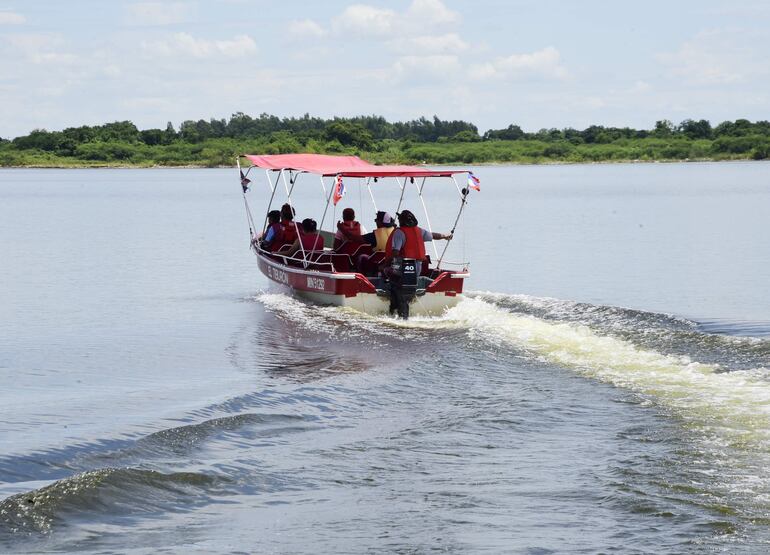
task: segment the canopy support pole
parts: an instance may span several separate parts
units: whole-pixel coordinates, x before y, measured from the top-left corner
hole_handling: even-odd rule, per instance
[[[373,195],[373,193],[371,189],[371,177],[367,177],[366,185],[376,214],[377,210],[378,211],[375,199]]]
[[[467,203],[467,196],[470,190],[466,187],[461,190],[461,205],[457,216],[453,226],[449,234],[453,236],[460,218],[463,212],[464,208]],[[447,240],[437,264],[437,270],[440,266],[440,264],[444,257],[448,248],[449,244],[451,240]],[[453,175],[452,177],[453,181],[459,190],[459,186],[455,180]]]
[[[270,211],[279,179],[279,176],[276,176],[275,184],[272,183],[269,175],[269,171],[265,169],[265,173],[268,185],[271,190],[271,194],[269,202],[265,214],[265,218],[263,226],[263,236],[267,230],[268,214]]]
[[[323,176],[319,176],[322,186],[324,190],[326,203],[319,227],[319,231],[323,229],[323,225],[331,200],[334,190],[333,186],[329,192],[327,197],[326,194],[326,190],[325,185],[323,180]]]
[[[425,202],[422,193],[422,187],[418,185],[416,181],[414,183],[423,208],[426,219],[428,230],[432,236],[432,228],[429,216]],[[431,244],[436,258],[439,258],[438,252],[435,243],[435,241],[431,240]],[[423,185],[424,187],[425,178],[423,178]]]
[[[395,179],[398,184],[400,185],[401,189],[401,193],[398,205],[395,213],[394,216],[397,217],[402,203],[406,186],[407,177],[404,177],[404,181],[403,184],[400,183],[397,177]]]
[[[255,237],[255,231],[254,231],[256,227],[253,218],[246,196],[246,190],[241,183],[242,187],[242,192],[249,230],[250,236],[250,244],[253,244]],[[242,173],[240,164],[240,160],[239,156],[236,160],[237,166],[239,173],[239,177]]]
[[[281,169],[279,175],[282,179],[285,189],[287,193],[287,201],[294,216],[294,210],[291,199],[291,192],[283,169]],[[295,219],[293,221],[303,258],[303,267],[306,268],[307,266],[307,260],[305,251],[302,242],[299,227]],[[294,184],[292,182],[292,190]]]

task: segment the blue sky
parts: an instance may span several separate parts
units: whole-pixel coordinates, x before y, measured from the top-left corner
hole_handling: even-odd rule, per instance
[[[464,119],[476,123],[482,131],[515,123],[528,130],[596,124],[651,128],[656,120],[710,119],[713,123],[735,118],[770,119],[770,1],[679,0],[635,2],[620,0],[438,0],[277,2],[258,0],[163,1],[93,1],[0,0],[0,137],[11,138],[38,128],[50,129],[128,119],[145,129],[190,119],[226,118],[238,111],[253,114],[340,116],[378,113],[394,121],[436,115],[444,119]]]

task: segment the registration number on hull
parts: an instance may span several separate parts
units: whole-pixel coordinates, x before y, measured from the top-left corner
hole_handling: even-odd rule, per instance
[[[324,278],[313,277],[307,276],[307,286],[309,289],[313,289],[321,291],[325,291],[326,285]]]

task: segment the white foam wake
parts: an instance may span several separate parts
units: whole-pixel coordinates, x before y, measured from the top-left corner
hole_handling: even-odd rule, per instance
[[[444,318],[466,326],[471,334],[496,342],[506,342],[548,361],[571,368],[586,376],[643,394],[652,400],[671,409],[679,416],[710,428],[733,441],[769,443],[770,438],[770,384],[767,368],[735,371],[726,371],[718,366],[694,362],[687,357],[668,355],[639,348],[627,341],[598,334],[584,325],[546,321],[532,316],[518,315],[479,299],[467,299],[448,311]]]
[[[365,315],[353,310],[309,305],[286,295],[262,294],[256,298],[267,307],[303,327],[335,336],[394,336],[408,329],[431,330],[466,330],[471,337],[496,344],[507,344],[542,360],[569,368],[585,376],[642,394],[646,398],[706,432],[734,444],[750,443],[755,446],[770,447],[770,373],[767,368],[731,371],[717,365],[700,363],[685,356],[670,355],[639,347],[628,341],[599,333],[580,323],[545,320],[534,316],[515,313],[479,298],[467,298],[440,317],[418,317],[405,321],[383,316],[375,317]]]

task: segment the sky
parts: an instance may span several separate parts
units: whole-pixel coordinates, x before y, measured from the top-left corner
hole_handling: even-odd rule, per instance
[[[37,128],[52,130],[131,119],[141,130],[189,120],[229,118],[234,113],[329,117],[377,114],[393,121],[435,116],[474,122],[481,131],[516,124],[527,130],[602,125],[651,129],[657,120],[709,119],[713,124],[739,118],[770,120],[770,0],[398,0],[324,1],[227,0],[153,1],[107,0],[0,0],[0,138],[13,138]]]

